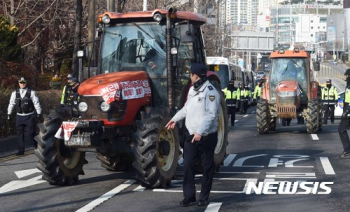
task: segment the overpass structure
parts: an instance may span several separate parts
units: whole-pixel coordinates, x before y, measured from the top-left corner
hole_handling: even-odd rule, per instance
[[[256,64],[259,64],[260,60],[269,55],[274,49],[276,45],[276,40],[274,32],[264,32],[242,31],[235,31],[230,35],[231,39],[231,56],[230,56],[232,60],[237,61],[238,59],[238,54],[243,56],[242,57],[245,62],[244,69],[252,70],[253,61],[256,61]]]

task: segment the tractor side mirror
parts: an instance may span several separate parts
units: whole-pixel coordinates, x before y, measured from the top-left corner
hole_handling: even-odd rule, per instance
[[[313,62],[313,65],[314,71],[320,71],[320,62],[316,61],[318,62]]]

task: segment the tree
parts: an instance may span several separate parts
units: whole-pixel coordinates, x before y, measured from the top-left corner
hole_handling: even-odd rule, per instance
[[[14,25],[10,25],[9,21],[7,20],[5,16],[0,16],[0,62],[3,61],[12,61],[17,60],[20,58],[21,52],[21,48],[17,41],[18,27]]]

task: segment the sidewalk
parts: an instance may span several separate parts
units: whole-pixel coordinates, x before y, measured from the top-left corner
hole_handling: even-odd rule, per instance
[[[17,136],[11,136],[9,137],[0,139],[0,158],[5,157],[16,154],[18,150],[17,145]],[[28,142],[26,142],[25,145],[25,151],[32,149],[34,149],[33,148],[32,144],[28,144]],[[26,138],[25,138],[26,140],[28,139]]]

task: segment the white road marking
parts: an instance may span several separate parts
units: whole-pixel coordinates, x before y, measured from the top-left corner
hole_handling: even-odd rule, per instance
[[[15,171],[16,176],[20,179],[21,178],[26,177],[24,176],[28,176],[35,173],[40,173],[42,172],[38,169],[37,168],[33,169],[30,169],[18,171]]]
[[[235,120],[235,122],[238,122],[240,120]]]
[[[224,161],[224,165],[222,166],[228,166],[233,160],[236,156],[238,154],[229,154]]]
[[[265,156],[268,154],[258,154],[260,155],[255,155],[239,158],[241,159],[236,160],[236,161],[233,165],[233,167],[263,167],[265,166],[249,165],[243,165],[244,162],[249,159],[252,158],[263,156]]]
[[[77,212],[87,212],[93,210],[94,208],[102,203],[107,200],[111,198],[118,193],[132,185],[132,184],[136,182],[135,180],[127,180],[127,181],[120,185],[108,192],[104,194],[100,197],[93,201],[81,208],[76,211]]]
[[[316,135],[318,134],[311,134],[312,140],[319,140],[318,136]]]
[[[312,179],[316,178],[316,177],[315,173],[293,173],[277,172],[267,172],[266,174],[266,178],[302,178],[307,179],[312,178]]]
[[[142,192],[147,188],[140,186],[137,187],[132,191],[137,192]]]
[[[320,159],[321,163],[326,175],[335,175],[335,173],[334,169],[333,169],[331,164],[328,158],[329,157],[320,157]]]
[[[250,115],[245,115],[242,117],[248,117]]]
[[[222,202],[217,203],[215,202],[211,203],[207,206],[207,207],[205,211],[206,212],[218,212],[222,204]]]
[[[0,188],[0,194],[12,191],[23,188],[38,184],[46,182],[45,180],[41,180],[42,176],[41,175],[27,180],[15,180],[10,182],[6,184]]]

